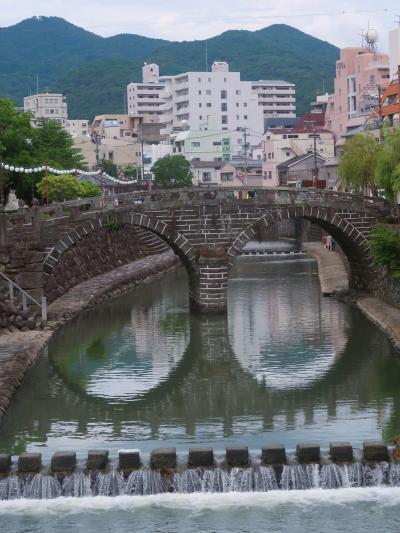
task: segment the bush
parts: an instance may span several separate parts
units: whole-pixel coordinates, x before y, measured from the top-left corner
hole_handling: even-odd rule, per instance
[[[49,175],[47,179],[48,197],[50,202],[61,202],[65,200],[73,200],[79,198],[83,198],[101,196],[101,189],[89,182],[84,181],[80,182],[76,177],[69,175]],[[46,198],[46,179],[44,176],[37,184],[37,188],[42,198]]]
[[[400,279],[400,233],[382,224],[378,224],[373,229],[370,236],[370,242],[372,250],[373,260],[374,264],[378,266],[386,266],[393,277]]]

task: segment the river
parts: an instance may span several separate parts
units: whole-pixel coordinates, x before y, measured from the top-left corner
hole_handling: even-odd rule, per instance
[[[359,447],[365,439],[391,439],[400,432],[400,362],[386,336],[354,308],[321,296],[315,260],[303,256],[241,257],[237,261],[229,283],[227,316],[202,317],[189,315],[187,277],[182,270],[88,312],[59,331],[39,361],[30,369],[0,427],[0,452],[41,451],[46,462],[55,450],[75,450],[82,461],[89,449],[107,448],[114,458],[119,448],[139,448],[145,460],[151,449],[162,445],[175,446],[181,456],[190,446],[211,446],[220,454],[230,444],[246,444],[255,456],[264,444],[281,442],[292,452],[299,442],[318,442],[325,451],[331,441],[346,440]],[[44,501],[38,506],[25,501],[0,502],[0,521],[7,516],[7,532],[33,531],[120,531],[128,529],[134,512],[136,529],[146,531],[258,531],[268,519],[271,531],[389,531],[395,530],[400,498],[400,488],[370,488],[329,491],[313,490],[280,494],[167,495],[113,498],[105,504],[103,497]],[[383,504],[388,508],[384,514],[388,529],[382,529]]]

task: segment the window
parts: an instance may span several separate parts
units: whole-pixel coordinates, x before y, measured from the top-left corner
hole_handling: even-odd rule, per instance
[[[290,152],[286,151],[288,152],[285,153],[286,157],[290,157]]]
[[[247,108],[247,102],[244,102],[243,106],[246,108]]]
[[[272,171],[268,171],[268,179],[272,179]]]
[[[248,118],[248,116],[246,115],[244,115],[244,120],[247,120]]]
[[[227,91],[225,90],[221,90],[221,99],[227,99]]]
[[[228,103],[224,102],[222,103],[221,104],[221,111],[223,112],[227,112],[227,104]]]
[[[221,118],[222,124],[227,124],[228,122],[228,116],[226,115],[222,115]]]
[[[240,120],[240,115],[236,115],[236,120],[240,121],[238,120]]]
[[[236,95],[241,95],[241,90],[236,90]]]
[[[221,181],[225,181],[223,182],[229,181],[233,181],[233,172],[221,172]]]
[[[206,90],[206,95],[211,95],[212,94],[211,90]]]
[[[194,147],[200,147],[200,142],[191,142],[191,146]]]
[[[198,94],[201,95],[202,93],[201,89],[200,91],[199,89]]]
[[[200,109],[202,107],[202,103],[200,101],[199,106]]]
[[[203,118],[201,114],[199,117],[199,120],[202,120]]]
[[[210,182],[211,180],[211,172],[203,172],[202,174],[202,178],[203,182]]]
[[[268,159],[271,159],[271,153],[268,153]]]
[[[198,82],[201,82],[201,77],[198,77]]]
[[[211,108],[212,106],[213,105],[209,102],[206,104],[207,108]]]
[[[222,142],[221,144],[221,141],[214,141],[213,144],[213,146],[221,146]]]

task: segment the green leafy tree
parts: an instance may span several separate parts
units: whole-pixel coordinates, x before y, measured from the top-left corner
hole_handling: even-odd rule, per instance
[[[382,266],[386,266],[391,274],[395,277],[400,279],[400,232],[390,228],[386,225],[381,224],[377,224],[371,232],[370,237],[370,241],[372,252],[373,261],[375,265]]]
[[[79,196],[82,198],[88,198],[97,197],[101,195],[101,189],[90,181],[80,181],[80,192]]]
[[[161,188],[183,187],[192,186],[192,176],[190,168],[190,164],[183,155],[167,155],[156,162],[151,169],[151,171],[155,176],[155,184]]]
[[[383,133],[383,138],[382,147],[378,156],[376,173],[378,186],[384,189],[386,198],[393,204],[396,202],[397,193],[400,192],[400,128],[394,129],[388,128],[384,128]]]
[[[371,134],[360,133],[347,140],[344,147],[344,152],[339,165],[339,174],[343,184],[347,187],[366,193],[370,191],[376,194],[376,172],[377,162],[381,148],[380,144],[376,140]]]
[[[125,178],[134,179],[138,177],[138,168],[132,164],[127,164],[123,171]]]
[[[62,169],[77,168],[85,168],[84,158],[80,150],[74,146],[73,139],[69,133],[58,123],[53,120],[45,120],[39,127],[35,128],[32,142],[36,160],[42,164],[47,162],[49,166]]]
[[[12,101],[7,99],[0,99],[0,160],[6,163],[14,164],[16,166],[31,166],[34,162],[34,149],[32,143],[32,139],[34,131],[30,123],[30,115],[26,113],[21,113],[16,110]],[[20,186],[22,179],[26,180],[26,175],[20,175],[0,169],[0,194],[3,198],[3,190],[10,184],[17,189],[17,195],[21,193],[25,188]]]
[[[80,182],[76,177],[69,175],[49,175],[47,179],[44,177],[38,182],[36,186],[42,198],[46,198],[46,186],[48,189],[48,197],[50,202],[61,202],[65,200],[71,200],[79,198],[99,196],[101,192],[99,188],[89,182]]]
[[[111,160],[103,158],[100,163],[103,171],[104,172],[109,175],[116,178],[118,177],[118,169],[117,167]]]

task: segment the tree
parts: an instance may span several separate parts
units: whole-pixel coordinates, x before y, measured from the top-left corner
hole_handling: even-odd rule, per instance
[[[343,184],[358,191],[362,191],[366,193],[370,190],[375,194],[376,192],[376,169],[378,157],[381,147],[375,138],[370,134],[361,133],[354,136],[347,140],[344,147],[344,152],[339,165],[339,174]]]
[[[384,128],[383,133],[383,137],[382,148],[379,153],[377,163],[377,182],[380,188],[384,189],[386,198],[393,204],[396,203],[396,197],[398,192],[400,192],[400,128],[394,129],[388,128]]]
[[[80,182],[76,177],[69,175],[49,175],[47,179],[44,177],[37,183],[36,187],[42,197],[46,198],[46,187],[48,190],[48,197],[50,202],[61,202],[65,200],[71,200],[79,198],[100,196],[101,192],[99,188],[89,182]]]
[[[183,187],[192,186],[192,176],[190,168],[190,164],[183,155],[167,155],[156,162],[151,169],[151,171],[155,176],[155,184],[161,188]]]
[[[60,124],[53,120],[46,120],[41,123],[39,127],[35,128],[32,141],[35,157],[39,164],[43,164],[47,162],[49,166],[62,169],[77,168],[81,169],[85,167],[84,157],[79,149],[74,146],[73,138]]]
[[[33,129],[30,123],[30,115],[26,113],[21,113],[16,110],[12,101],[7,99],[0,99],[0,161],[18,166],[31,166],[34,162],[34,149],[32,143]],[[21,180],[21,176],[0,169],[0,203],[3,199],[3,190],[11,183],[17,190],[17,196],[20,192],[18,185]]]
[[[103,171],[107,174],[113,177],[117,178],[118,176],[118,169],[117,167],[111,160],[103,158],[100,163]]]
[[[127,178],[131,179],[133,178],[137,178],[138,174],[138,168],[132,164],[129,164],[124,168],[123,173],[126,179]]]

